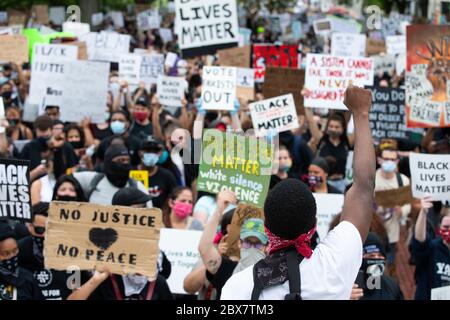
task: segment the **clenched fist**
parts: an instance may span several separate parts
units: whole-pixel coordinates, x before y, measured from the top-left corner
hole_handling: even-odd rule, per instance
[[[360,115],[368,115],[372,104],[372,95],[370,90],[368,90],[350,85],[345,92],[344,103],[352,114],[355,116]]]

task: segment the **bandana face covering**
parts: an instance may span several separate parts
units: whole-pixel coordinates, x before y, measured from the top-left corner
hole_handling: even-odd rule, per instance
[[[268,236],[269,240],[268,252],[270,254],[281,249],[286,248],[290,246],[294,246],[296,248],[297,252],[307,259],[311,257],[313,251],[310,247],[310,241],[316,230],[316,225],[311,230],[304,234],[301,234],[298,238],[293,240],[289,240],[283,239],[271,233],[269,229],[265,227],[265,232]]]
[[[19,271],[18,265],[19,263],[18,259],[18,255],[15,256],[9,259],[0,261],[0,274],[8,284],[16,285],[18,281]]]

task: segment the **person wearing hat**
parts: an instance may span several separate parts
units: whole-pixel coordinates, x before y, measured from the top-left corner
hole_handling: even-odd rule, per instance
[[[350,300],[404,300],[403,295],[398,283],[394,278],[384,274],[386,267],[386,257],[385,246],[377,234],[370,232],[368,235],[366,240],[363,245],[363,258],[359,273],[352,291]]]
[[[342,192],[327,182],[328,175],[330,170],[328,163],[326,159],[321,157],[316,157],[311,163],[308,169],[308,183],[312,192],[317,193],[343,194]]]
[[[162,142],[153,138],[151,135],[144,140],[139,150],[139,156],[141,160],[141,163],[138,167],[139,170],[144,170],[148,171],[149,177],[149,193],[153,198],[153,204],[154,206],[162,209],[168,197],[177,186],[177,182],[175,177],[171,171],[158,165],[161,161],[164,151],[164,146]]]
[[[0,300],[42,300],[44,299],[40,290],[31,272],[19,266],[19,248],[15,238],[14,232],[6,220],[0,220]]]
[[[148,191],[141,182],[129,178],[129,171],[131,170],[130,157],[127,147],[122,144],[112,144],[106,151],[102,173],[92,172],[78,172],[73,174],[74,178],[78,181],[82,188],[86,198],[91,203],[110,205],[112,202],[113,195],[120,189],[129,186],[136,187],[143,192],[148,194]],[[150,200],[146,205],[151,206]]]
[[[131,127],[130,131],[130,135],[131,135],[139,139],[144,139],[153,134],[153,127],[150,121],[150,113],[151,115],[150,105],[148,100],[145,96],[141,96],[135,103],[133,109],[133,113],[132,113],[134,120]]]
[[[217,196],[217,204],[215,213],[210,218],[206,225],[199,243],[199,252],[206,268],[206,277],[212,284],[217,291],[217,298],[220,298],[222,289],[227,281],[233,275],[235,268],[239,271],[243,270],[261,259],[265,258],[265,251],[268,238],[264,231],[264,224],[262,220],[258,219],[245,220],[241,228],[240,239],[240,260],[236,257],[228,257],[220,254],[218,250],[214,245],[214,239],[217,228],[228,204],[236,204],[237,200],[235,194],[231,191],[226,190],[220,192]]]

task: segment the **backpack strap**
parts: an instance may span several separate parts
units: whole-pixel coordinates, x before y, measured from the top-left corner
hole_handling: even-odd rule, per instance
[[[398,184],[399,189],[401,187],[403,187],[403,181],[400,173],[398,172],[396,172],[396,176]]]
[[[287,254],[287,260],[289,280],[289,289],[290,293],[285,295],[285,300],[301,300],[301,280],[299,264],[303,259],[303,257],[298,255],[296,251],[291,250]]]
[[[89,201],[92,194],[96,189],[100,181],[104,178],[104,174],[102,173],[98,173],[91,181],[89,185],[89,189],[85,191],[85,195],[88,202]]]

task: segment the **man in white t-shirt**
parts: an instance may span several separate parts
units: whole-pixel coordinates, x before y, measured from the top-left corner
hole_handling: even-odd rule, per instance
[[[316,220],[316,204],[313,196],[306,185],[296,179],[287,179],[273,188],[266,199],[264,208],[266,233],[269,237],[268,256],[254,265],[232,276],[222,289],[221,300],[265,300],[332,299],[349,299],[353,285],[362,261],[362,245],[368,234],[372,214],[375,174],[375,152],[368,117],[371,105],[371,91],[351,86],[346,90],[344,102],[353,115],[355,128],[354,169],[353,185],[346,194],[340,222],[312,252],[309,245],[311,238],[315,232]]]

